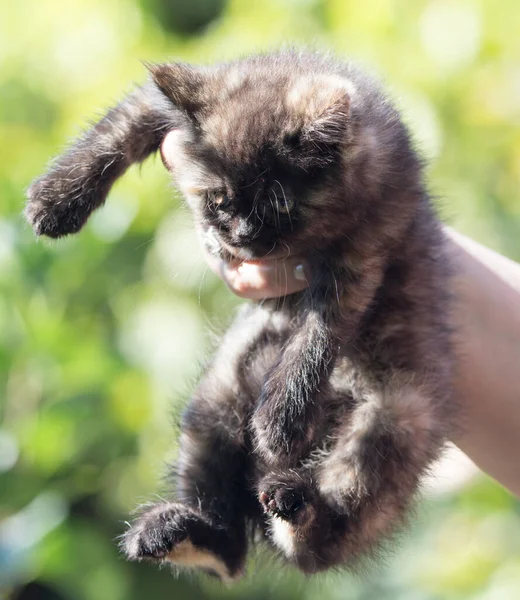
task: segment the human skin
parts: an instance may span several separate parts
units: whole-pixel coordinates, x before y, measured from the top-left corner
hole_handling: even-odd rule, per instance
[[[464,236],[446,228],[448,241],[453,251],[457,271],[453,281],[455,303],[454,320],[458,360],[455,383],[458,398],[463,410],[459,435],[453,440],[479,467],[520,497],[520,265]]]
[[[446,227],[446,239],[456,269],[452,282],[454,305],[453,317],[457,362],[455,372],[454,385],[461,410],[459,430],[452,441],[483,470],[520,498],[520,265],[464,236]],[[305,289],[312,276],[302,257],[291,257],[278,261],[266,261],[260,264],[227,263],[207,253],[206,259],[210,267],[236,295],[254,300],[285,295]],[[169,169],[173,160],[167,135],[161,150],[164,163]]]

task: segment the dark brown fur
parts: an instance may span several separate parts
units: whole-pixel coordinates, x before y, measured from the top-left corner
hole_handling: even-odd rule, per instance
[[[316,54],[288,52],[250,58],[210,68],[173,64],[150,66],[152,80],[116,107],[31,186],[26,214],[38,233],[54,237],[78,231],[93,210],[103,203],[113,181],[130,165],[156,150],[167,131],[176,129],[177,151],[172,172],[213,252],[245,259],[305,255],[313,272],[308,290],[279,299],[245,306],[226,335],[184,413],[175,502],[146,507],[125,536],[123,546],[130,559],[148,558],[203,568],[229,580],[242,572],[246,560],[248,523],[262,529],[288,560],[310,574],[336,565],[349,565],[372,551],[402,524],[425,471],[437,456],[452,428],[455,411],[451,388],[452,354],[449,329],[448,266],[443,237],[425,188],[422,166],[398,114],[376,83],[353,66]]]

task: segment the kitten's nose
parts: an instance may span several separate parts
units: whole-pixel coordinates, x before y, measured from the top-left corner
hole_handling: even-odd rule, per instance
[[[237,218],[234,225],[233,232],[234,236],[238,242],[244,243],[249,241],[253,238],[254,232],[254,224],[244,219]]]

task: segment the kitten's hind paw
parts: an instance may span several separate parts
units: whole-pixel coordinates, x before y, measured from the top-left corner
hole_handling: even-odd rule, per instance
[[[274,516],[290,521],[295,517],[297,512],[304,507],[304,498],[302,494],[295,490],[287,489],[282,484],[278,486],[272,486],[269,490],[260,492],[259,499],[266,512],[270,513]]]
[[[153,559],[163,559],[171,552],[173,548],[184,541],[188,536],[186,524],[186,511],[169,504],[164,504],[151,507],[143,512],[132,526],[124,535],[121,546],[126,555],[130,560]]]
[[[224,581],[230,581],[241,575],[245,556],[245,547],[243,543],[236,540],[223,529],[215,527],[200,514],[181,504],[171,503],[164,503],[146,508],[123,536],[121,546],[123,551],[130,560],[139,560],[148,559],[158,561],[168,561],[180,567],[196,568],[217,576]]]
[[[305,481],[295,474],[290,472],[279,476],[274,474],[269,475],[262,480],[258,487],[259,493],[258,498],[266,514],[287,521],[296,525],[300,525],[308,521],[315,511],[314,502],[315,498],[315,494]]]

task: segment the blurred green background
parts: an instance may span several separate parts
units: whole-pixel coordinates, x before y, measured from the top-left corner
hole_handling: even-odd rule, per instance
[[[176,434],[170,423],[183,405],[209,345],[209,332],[224,325],[238,302],[204,266],[189,219],[157,158],[130,172],[114,189],[106,206],[95,215],[81,235],[55,243],[35,239],[21,216],[25,188],[72,136],[146,74],[140,60],[184,59],[196,62],[209,62],[293,42],[327,48],[369,64],[387,81],[431,166],[430,181],[444,218],[456,228],[520,261],[520,11],[517,0],[454,1],[240,0],[20,0],[2,3],[0,22],[0,596],[24,600],[137,600],[158,598],[391,599],[420,600],[513,600],[520,597],[520,505],[504,489],[481,474],[462,485],[446,485],[423,501],[410,531],[386,562],[360,578],[337,573],[308,581],[260,554],[245,581],[231,590],[200,578],[172,577],[169,571],[125,562],[118,553],[116,539],[135,504],[161,490],[164,457],[174,455]]]

